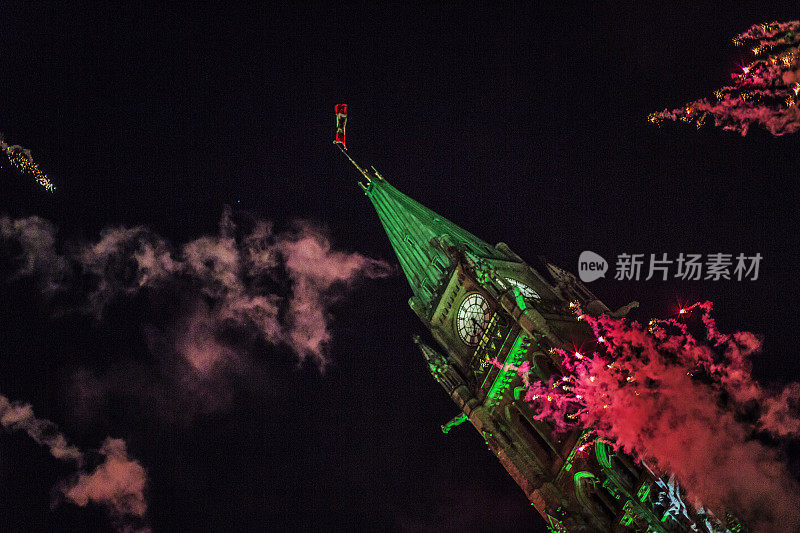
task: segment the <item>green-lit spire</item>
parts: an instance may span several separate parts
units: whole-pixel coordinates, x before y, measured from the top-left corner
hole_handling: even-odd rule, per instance
[[[342,151],[366,179],[367,183],[360,184],[375,208],[398,258],[401,266],[414,294],[427,308],[440,293],[439,285],[451,266],[451,261],[445,253],[431,245],[431,238],[448,235],[451,242],[462,247],[479,257],[504,258],[495,248],[453,223],[400,192],[386,181],[374,168],[369,172],[358,165],[342,147]]]

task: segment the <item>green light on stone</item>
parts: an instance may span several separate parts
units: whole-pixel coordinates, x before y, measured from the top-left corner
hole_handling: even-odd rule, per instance
[[[637,494],[637,498],[638,497],[640,501],[645,502],[647,499],[650,493],[651,489],[651,487],[649,483],[645,482],[640,488]]]
[[[634,517],[630,514],[630,510],[628,509],[620,520],[620,524],[626,527],[628,527],[632,526],[634,522]]]
[[[603,483],[602,486],[611,494],[618,500],[621,498],[621,494],[619,490],[614,483],[610,479],[606,479]]]
[[[466,414],[460,413],[448,422],[440,427],[444,434],[446,434],[453,428],[465,422],[468,418]]]
[[[512,382],[517,375],[517,368],[523,361],[527,353],[527,349],[530,343],[527,336],[523,333],[518,336],[511,348],[505,360],[504,368],[500,370],[487,394],[487,403],[491,408],[495,404],[509,387]]]
[[[518,307],[523,311],[525,310],[527,306],[521,291],[519,287],[513,285],[512,288],[515,298]]]

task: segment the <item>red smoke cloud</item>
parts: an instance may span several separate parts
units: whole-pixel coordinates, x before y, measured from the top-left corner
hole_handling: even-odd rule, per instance
[[[792,531],[800,529],[800,488],[775,448],[757,439],[759,433],[775,437],[800,435],[800,420],[796,414],[800,401],[800,385],[792,384],[776,394],[766,391],[750,374],[750,357],[760,349],[760,342],[752,333],[740,332],[728,335],[719,332],[711,315],[710,301],[692,307],[700,312],[705,339],[694,337],[686,323],[674,319],[651,322],[650,327],[606,316],[594,318],[583,315],[599,340],[594,354],[561,353],[568,373],[566,379],[554,378],[549,383],[531,382],[525,400],[536,403],[539,418],[554,422],[559,430],[577,426],[590,428],[617,448],[642,461],[658,473],[672,473],[687,492],[688,501],[717,510],[730,509],[757,531]],[[519,370],[527,378],[526,369]]]

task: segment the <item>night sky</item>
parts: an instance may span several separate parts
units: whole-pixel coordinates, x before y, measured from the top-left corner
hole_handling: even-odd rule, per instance
[[[763,336],[765,350],[753,363],[755,376],[773,386],[800,379],[796,339],[800,293],[796,180],[800,163],[797,135],[774,137],[755,127],[746,135],[670,123],[656,129],[646,115],[712,93],[747,59],[730,39],[757,22],[797,19],[796,1],[698,7],[694,3],[610,8],[597,3],[501,9],[440,7],[247,7],[227,4],[220,9],[82,4],[68,9],[54,3],[5,3],[0,14],[0,130],[9,144],[23,144],[59,189],[51,195],[29,181],[3,174],[0,215],[45,217],[55,223],[63,240],[95,240],[104,227],[144,225],[176,244],[216,232],[225,205],[286,227],[299,218],[326,227],[335,248],[397,263],[391,247],[349,164],[332,144],[335,103],[349,104],[348,149],[363,164],[373,164],[398,189],[492,244],[503,240],[522,258],[542,257],[575,273],[580,252],[591,249],[612,262],[611,275],[589,286],[612,309],[638,299],[637,321],[675,313],[680,303],[712,299],[722,331],[748,330]],[[38,416],[54,421],[74,444],[96,449],[107,435],[122,437],[149,474],[147,523],[156,531],[361,530],[544,531],[544,523],[474,429],[464,425],[443,436],[439,428],[458,411],[430,374],[410,336],[424,329],[407,304],[411,291],[402,275],[360,282],[332,308],[330,362],[324,373],[282,348],[253,342],[246,351],[256,364],[227,384],[225,406],[210,412],[154,417],[153,404],[126,396],[106,402],[101,413],[83,417],[69,377],[81,369],[133,368],[149,373],[147,331],[171,311],[137,300],[117,302],[103,319],[56,311],[32,279],[12,280],[13,257],[5,250],[0,257],[0,394],[32,404]],[[51,504],[54,486],[70,471],[24,434],[0,432],[0,528],[17,531],[102,530],[112,527],[101,508]],[[615,281],[612,261],[621,253],[762,253],[758,281]],[[797,476],[800,464],[796,453],[788,459]]]

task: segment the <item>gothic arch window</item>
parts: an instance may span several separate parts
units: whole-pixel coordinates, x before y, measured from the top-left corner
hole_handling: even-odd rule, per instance
[[[611,446],[604,442],[598,440],[594,446],[595,452],[598,462],[605,474],[617,484],[624,487],[627,486],[631,488],[637,484],[638,478],[638,473],[632,465],[628,465],[624,459],[617,457]]]
[[[576,472],[574,476],[575,492],[577,499],[584,508],[592,508],[591,495],[595,491],[596,478],[593,474],[587,471]]]
[[[611,463],[613,468],[620,475],[620,480],[627,489],[631,492],[638,484],[639,474],[632,465],[625,460],[620,458],[615,452],[611,457]]]
[[[610,502],[614,499],[605,491],[593,473],[586,471],[575,473],[574,480],[576,497],[583,507],[589,509],[595,509],[608,520],[614,521],[618,512],[614,505]]]

